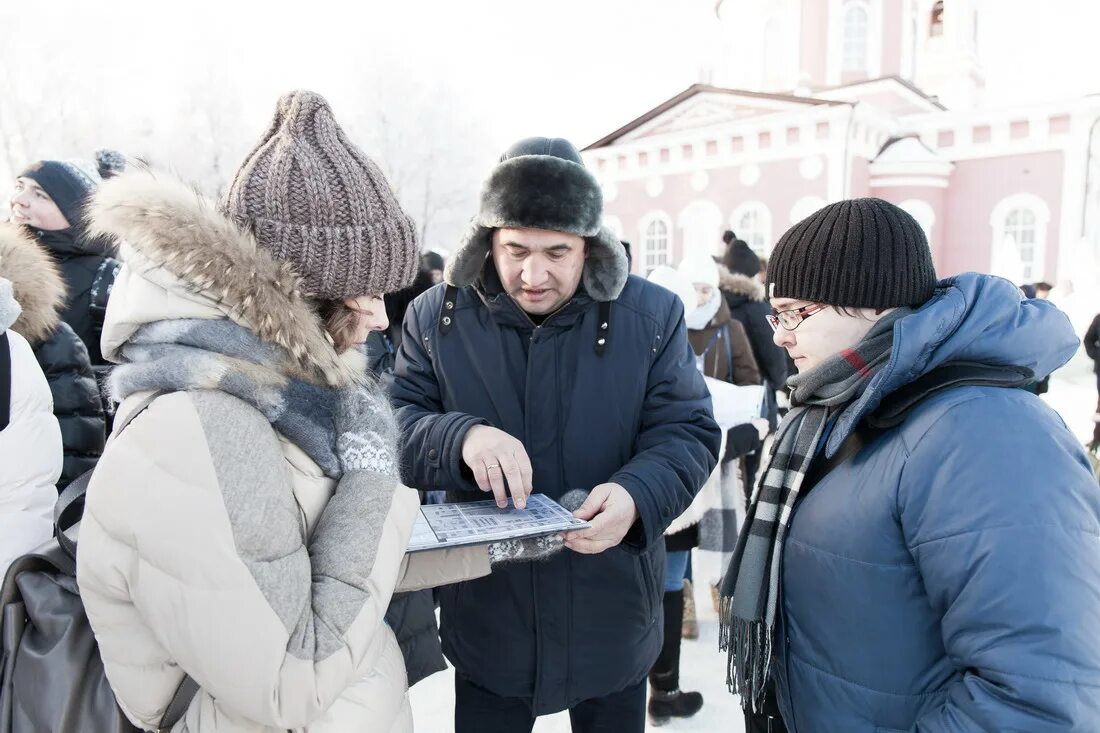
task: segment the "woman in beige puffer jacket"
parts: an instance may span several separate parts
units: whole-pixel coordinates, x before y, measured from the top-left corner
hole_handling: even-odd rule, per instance
[[[123,264],[108,307],[102,345],[106,357],[120,364],[110,378],[122,423],[141,410],[109,444],[90,485],[80,535],[77,577],[111,685],[126,715],[137,725],[154,730],[185,673],[201,688],[174,730],[207,733],[275,731],[412,731],[401,650],[383,618],[392,593],[482,576],[490,571],[485,548],[405,555],[419,503],[417,492],[400,485],[394,419],[379,386],[365,382],[358,350],[343,348],[386,324],[379,295],[412,279],[417,262],[414,231],[374,164],[346,140],[323,99],[308,92],[284,96],[271,128],[246,161],[230,190],[227,217],[183,184],[139,170],[108,181],[95,196],[90,213],[92,229],[120,241]]]

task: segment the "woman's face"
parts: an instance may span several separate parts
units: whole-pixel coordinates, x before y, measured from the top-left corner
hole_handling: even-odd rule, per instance
[[[362,296],[352,299],[345,299],[344,304],[355,313],[357,318],[354,341],[356,345],[364,344],[371,331],[382,331],[388,328],[389,323],[383,299],[379,296]]]
[[[10,200],[11,220],[15,224],[28,226],[46,231],[55,231],[69,228],[70,224],[52,198],[32,179],[25,177],[16,178],[13,194]]]
[[[713,296],[715,289],[709,284],[696,282],[698,283],[693,283],[695,289],[697,301],[697,307],[702,307],[708,304]]]

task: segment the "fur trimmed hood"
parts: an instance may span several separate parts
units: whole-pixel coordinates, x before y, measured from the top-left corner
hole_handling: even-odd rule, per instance
[[[257,245],[256,239],[221,213],[215,204],[178,179],[137,168],[104,182],[89,203],[87,219],[90,235],[111,237],[121,243],[121,257],[127,268],[146,278],[154,277],[158,285],[173,294],[210,303],[225,316],[254,332],[263,342],[279,347],[287,362],[281,366],[287,374],[315,384],[341,386],[364,378],[354,373],[348,360],[340,358],[324,329],[314,304],[303,295],[302,281],[290,264],[278,260]],[[108,323],[113,312],[108,308]]]
[[[765,290],[764,285],[755,279],[738,273],[731,273],[725,266],[719,265],[719,286],[720,290],[747,297],[751,301],[761,302],[765,301]]]
[[[625,250],[616,236],[602,225],[603,203],[602,191],[597,181],[585,167],[572,145],[562,139],[532,138],[517,144],[492,171],[482,187],[480,209],[445,272],[446,283],[458,287],[473,285],[480,276],[491,248],[492,233],[497,228],[512,227],[559,231],[583,237],[588,245],[588,255],[581,277],[585,290],[595,301],[611,301],[618,297],[626,283],[630,271]]]
[[[60,321],[60,314],[64,308],[66,293],[65,283],[56,264],[48,252],[22,227],[9,223],[0,224],[0,277],[11,281],[14,299],[21,305],[22,313],[10,327],[34,346],[48,339],[56,329]]]

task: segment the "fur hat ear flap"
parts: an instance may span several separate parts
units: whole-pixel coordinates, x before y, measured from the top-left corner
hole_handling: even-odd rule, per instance
[[[596,301],[611,301],[616,299],[621,293],[626,284],[629,274],[629,266],[625,249],[617,237],[607,227],[601,227],[596,235],[587,239],[589,250],[583,273],[583,281],[586,292]]]
[[[484,266],[486,258],[490,252],[493,229],[481,225],[476,217],[471,223],[454,256],[445,268],[444,279],[447,284],[457,287],[466,287],[474,284],[480,275]]]

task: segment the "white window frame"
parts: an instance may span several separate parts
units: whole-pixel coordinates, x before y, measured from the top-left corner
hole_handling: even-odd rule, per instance
[[[775,243],[772,234],[772,215],[767,206],[761,201],[742,202],[732,213],[730,219],[730,227],[738,237],[748,243],[751,249],[759,255],[768,256]],[[755,228],[746,228],[743,224],[744,215],[755,213],[757,217],[757,222]]]
[[[843,10],[842,33],[841,72],[866,72],[868,67],[870,15],[866,6],[862,3],[854,2],[845,5]],[[858,27],[861,21],[862,27]]]
[[[826,71],[826,80],[829,85],[841,84],[842,76],[846,71],[863,71],[870,80],[882,75],[883,48],[882,44],[883,28],[883,19],[882,0],[820,0],[829,2],[828,37]],[[845,23],[848,9],[856,5],[860,6],[867,12],[866,63],[864,70],[844,69]]]
[[[992,254],[990,268],[991,273],[1010,279],[1017,285],[1043,280],[1046,275],[1047,233],[1051,217],[1050,206],[1041,198],[1031,193],[1017,193],[1002,199],[993,209],[990,216],[990,223],[992,231]],[[1010,246],[1018,247],[1014,238],[1012,243],[1006,240],[1017,233],[1009,230],[1009,217],[1018,212],[1028,212],[1034,217],[1034,236],[1031,263],[1024,262],[1017,252],[1009,251]]]
[[[639,246],[637,252],[638,270],[642,275],[647,276],[656,267],[663,264],[672,266],[673,238],[674,234],[672,218],[664,211],[655,211],[645,215],[639,224]],[[665,239],[663,252],[652,252],[649,229],[653,224],[662,224],[665,229]],[[650,265],[650,254],[663,254],[663,261]]]

